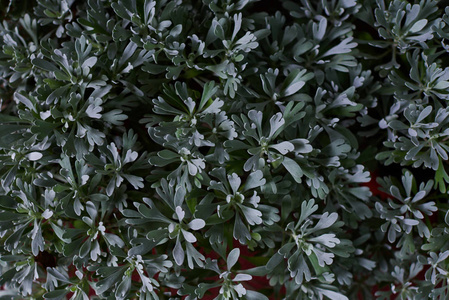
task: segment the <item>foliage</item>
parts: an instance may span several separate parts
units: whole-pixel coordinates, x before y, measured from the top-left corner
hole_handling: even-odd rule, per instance
[[[0,299],[274,299],[445,299],[449,297],[449,208],[448,203],[449,101],[449,10],[442,1],[369,0],[275,1],[235,0],[86,0],[43,0],[19,2],[1,1],[0,48],[0,245]],[[254,285],[258,280],[267,283],[260,288]]]

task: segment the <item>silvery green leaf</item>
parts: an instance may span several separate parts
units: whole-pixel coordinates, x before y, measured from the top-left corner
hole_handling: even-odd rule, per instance
[[[238,285],[234,285],[233,288],[237,293],[239,298],[243,296],[244,295],[246,295],[247,291],[243,286],[242,284],[236,284]]]
[[[415,202],[422,200],[426,195],[426,191],[425,191],[422,190],[415,194],[415,195],[412,199],[411,201],[412,203]]]
[[[191,233],[187,231],[183,230],[181,230],[185,240],[190,243],[195,243],[197,240],[195,236]]]
[[[53,211],[52,211],[48,209],[47,209],[42,213],[42,217],[46,219],[48,219],[53,215]]]
[[[248,116],[251,121],[253,121],[256,126],[257,129],[260,136],[262,133],[262,120],[263,116],[262,112],[254,110],[251,110],[248,112]],[[279,121],[280,121],[279,116],[277,117],[273,116],[273,122],[275,123],[279,123]],[[274,121],[276,120],[279,120],[278,122]],[[271,120],[270,121],[271,123]]]
[[[397,234],[397,232],[401,232],[401,229],[399,225],[395,224],[391,224],[388,230],[388,239],[390,243],[392,243],[396,240]],[[387,230],[381,229],[385,232]],[[389,224],[387,223],[386,223],[387,225]]]
[[[421,19],[413,24],[413,26],[408,30],[413,33],[420,31],[427,25],[428,21],[425,19]]]
[[[247,274],[238,274],[231,280],[234,281],[247,281],[252,280],[252,276]]]
[[[244,216],[248,224],[252,225],[261,224],[262,222],[262,217],[261,219],[262,214],[259,210],[242,205],[239,205],[240,209],[241,209]]]
[[[247,240],[251,240],[251,236],[249,231],[248,229],[241,219],[239,215],[240,214],[236,214],[235,218],[233,234],[234,238],[236,238],[242,244],[246,244]]]
[[[144,187],[144,179],[141,177],[133,175],[127,174],[122,174],[122,175],[135,189],[139,189]]]
[[[269,138],[274,138],[275,134],[285,123],[285,121],[281,113],[276,113],[278,114],[273,115],[270,120],[270,129]],[[261,120],[260,121],[261,123]]]
[[[321,215],[320,219],[313,229],[312,232],[314,232],[323,229],[328,228],[334,224],[338,218],[338,214],[334,212],[330,214],[327,212],[326,212]]]
[[[79,250],[79,255],[82,259],[83,258],[87,256],[88,256],[91,250],[91,242],[92,242],[90,238],[88,238],[82,245]]]
[[[98,58],[93,56],[91,57],[90,57],[84,61],[81,67],[81,68],[85,69],[83,68],[92,68],[96,63],[98,59]],[[88,72],[91,70],[86,71]]]
[[[248,300],[268,300],[269,298],[261,293],[255,291],[249,290],[247,290],[246,293],[245,298]]]
[[[415,4],[413,5],[412,5],[410,10],[408,10],[404,26],[409,26],[412,22],[416,20],[420,12],[421,8],[419,4]]]
[[[90,252],[90,257],[92,261],[97,261],[98,257],[101,255],[101,251],[99,245],[98,240],[95,240],[93,243],[93,247],[91,247]]]
[[[271,145],[270,144],[269,148],[273,148],[277,150],[280,153],[284,155],[294,150],[295,149],[294,145],[291,142],[285,141],[282,142],[277,144]]]
[[[193,230],[198,230],[204,228],[205,224],[205,221],[201,219],[195,218],[197,219],[193,219],[188,225],[189,228]]]
[[[179,24],[175,26],[170,30],[170,36],[177,37],[182,31],[182,26],[183,25]]]
[[[310,237],[309,241],[319,243],[327,247],[333,248],[334,247],[340,243],[340,241],[336,236],[335,234],[324,234],[317,237],[311,238]]]
[[[183,209],[179,206],[177,206],[175,210],[177,216],[179,221],[181,222],[184,218],[185,217],[185,213]]]
[[[30,161],[36,161],[40,160],[43,156],[44,155],[40,152],[30,152],[32,153],[28,153],[27,156]]]
[[[185,199],[186,193],[187,192],[185,188],[181,186],[180,186],[176,188],[174,197],[173,198],[173,202],[174,206],[178,207],[182,205]]]
[[[224,101],[221,100],[217,98],[217,99],[214,100],[207,108],[202,111],[203,114],[216,114],[221,112],[221,109],[224,104]]]
[[[237,174],[236,173],[232,173],[232,174],[227,176],[228,181],[233,193],[235,194],[238,190],[241,184],[241,180]]]
[[[101,115],[101,118],[107,122],[108,122],[114,125],[120,126],[124,124],[123,120],[124,121],[128,119],[128,116],[124,114],[123,115],[123,111],[119,109],[113,109],[113,110],[106,112]]]
[[[89,126],[84,127],[87,129],[87,135],[88,141],[91,146],[97,145],[99,146],[103,145],[105,136],[105,134],[96,129]]]
[[[192,163],[193,162],[187,161],[188,171],[191,176],[195,176],[198,172],[198,171],[197,167]]]
[[[319,20],[319,23],[313,23],[313,25],[312,27],[314,39],[318,40],[322,40],[326,31],[327,25],[327,19],[323,17]]]
[[[298,138],[296,139],[290,140],[290,144],[291,142],[294,146],[294,151],[298,153],[304,153],[302,154],[309,153],[313,150],[313,147],[312,147],[307,139]]]
[[[95,102],[89,105],[86,110],[86,114],[91,118],[95,119],[99,119],[103,116],[99,113],[104,109],[98,105],[102,103],[100,102],[99,104]]]
[[[92,201],[88,201],[85,206],[86,210],[90,217],[89,221],[88,222],[89,226],[93,226],[93,222],[94,222],[97,216],[98,212],[98,208]]]
[[[312,250],[315,254],[318,260],[318,264],[322,267],[323,267],[326,265],[331,265],[333,262],[333,258],[336,256],[332,253],[329,253],[322,251],[315,247],[313,247]]]
[[[349,300],[349,298],[338,292],[326,289],[318,288],[318,289],[320,293],[321,294],[329,298],[329,299],[342,300]]]
[[[109,244],[113,246],[124,247],[125,244],[121,238],[114,234],[108,233],[103,233],[103,235],[105,239]]]
[[[258,169],[260,157],[257,155],[253,155],[246,161],[243,168],[244,168],[244,171],[249,172],[249,171]]]
[[[240,255],[240,250],[239,248],[235,248],[231,250],[227,257],[227,270],[230,271],[232,267],[236,264]]]
[[[318,205],[316,205],[314,200],[313,198],[308,201],[303,201],[301,205],[301,213],[299,218],[298,223],[302,223],[307,218],[311,215],[318,209]]]
[[[403,222],[405,225],[414,226],[419,224],[419,221],[413,219],[405,218],[403,221]]]
[[[242,13],[237,13],[239,14],[235,14],[233,18],[234,22],[234,27],[233,32],[231,38],[231,40],[234,40],[241,27],[242,23]]]
[[[326,57],[330,55],[334,55],[348,53],[352,51],[352,49],[356,47],[357,45],[357,43],[353,42],[353,37],[348,37],[343,40],[336,46],[325,52],[321,57]]]
[[[218,21],[214,19],[212,22],[212,26],[214,29],[213,33],[214,31],[215,36],[222,40],[225,40],[225,37],[224,30],[222,26]]]
[[[110,180],[108,183],[108,184],[106,188],[106,192],[107,196],[111,196],[112,195],[115,188],[116,180]]]
[[[449,81],[439,81],[434,87],[434,89],[441,89],[443,90],[449,88]]]
[[[44,251],[44,239],[42,235],[42,233],[41,224],[38,224],[36,219],[34,222],[34,226],[31,233],[31,246],[33,255],[36,256],[40,253],[38,252]]]
[[[266,183],[266,181],[263,177],[263,175],[262,171],[258,170],[257,171],[250,173],[247,178],[245,184],[243,188],[243,192],[262,186]]]
[[[194,266],[193,261],[201,268],[205,267],[204,266],[204,262],[206,259],[203,255],[194,248],[191,243],[186,243],[186,251],[188,263],[188,265],[190,269],[194,269]]]
[[[176,241],[175,248],[174,246],[173,252],[173,256],[175,261],[178,266],[182,265],[184,261],[185,254],[180,242],[179,237],[178,237]]]

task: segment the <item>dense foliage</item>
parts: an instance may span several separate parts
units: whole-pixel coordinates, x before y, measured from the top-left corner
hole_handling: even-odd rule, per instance
[[[1,1],[0,46],[0,280],[0,299],[241,299],[449,299],[449,214],[448,196],[449,108],[449,8],[446,1],[362,0],[281,1],[229,0],[58,0],[12,1]]]

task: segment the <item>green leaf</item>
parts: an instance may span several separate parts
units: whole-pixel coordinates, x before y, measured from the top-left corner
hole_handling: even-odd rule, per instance
[[[291,175],[293,178],[297,183],[301,183],[302,181],[301,179],[304,174],[301,168],[296,161],[293,160],[287,157],[284,157],[282,164],[285,168]]]
[[[121,300],[125,299],[129,292],[131,287],[131,276],[125,276],[121,282],[118,286],[115,292],[115,295],[116,299],[120,299]]]
[[[99,268],[98,272],[104,276],[106,277],[102,279],[95,283],[95,289],[97,294],[102,294],[118,283],[121,282],[121,279],[127,268],[125,267],[101,267],[103,268]]]
[[[313,73],[307,73],[306,75],[307,70],[305,69],[301,70],[298,69],[294,70],[289,74],[285,80],[281,90],[281,96],[284,97],[290,96],[296,93],[304,86],[306,82],[314,77]]]
[[[58,300],[65,299],[66,295],[70,292],[68,290],[64,289],[62,290],[56,290],[49,292],[48,292],[43,295],[44,299],[54,300]]]
[[[42,59],[36,58],[32,60],[33,65],[47,71],[53,72],[57,72],[60,71],[59,68],[54,65],[54,64]]]
[[[206,104],[211,98],[218,90],[218,86],[215,86],[215,82],[213,81],[209,81],[211,82],[206,83],[203,88],[203,91],[199,106],[198,105],[198,110],[200,111],[204,108]]]

